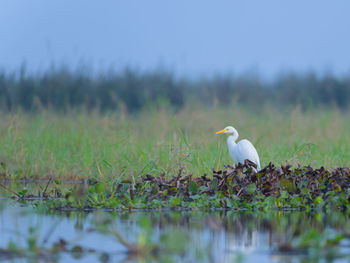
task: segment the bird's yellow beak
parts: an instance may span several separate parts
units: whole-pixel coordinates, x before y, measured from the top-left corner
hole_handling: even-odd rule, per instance
[[[225,132],[229,130],[228,129],[224,129],[222,130],[221,130],[217,132],[216,133],[216,134],[220,134]]]

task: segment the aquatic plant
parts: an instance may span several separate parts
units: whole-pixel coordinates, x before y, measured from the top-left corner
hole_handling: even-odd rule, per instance
[[[335,168],[329,171],[323,167],[315,169],[309,166],[293,168],[289,165],[283,165],[277,168],[271,163],[256,174],[247,159],[245,164],[241,164],[235,167],[227,166],[225,171],[213,171],[212,176],[204,175],[196,178],[191,174],[181,174],[184,170],[180,169],[177,176],[167,177],[162,174],[155,176],[148,174],[143,175],[137,179],[117,179],[113,181],[99,180],[89,180],[84,183],[80,183],[70,187],[63,187],[60,180],[48,181],[44,189],[39,191],[37,195],[32,192],[22,192],[13,196],[14,199],[21,200],[31,199],[35,205],[55,209],[63,209],[70,208],[86,210],[97,208],[126,209],[164,209],[168,208],[195,209],[221,208],[228,209],[310,209],[319,208],[344,210],[350,208],[350,173],[349,168]]]

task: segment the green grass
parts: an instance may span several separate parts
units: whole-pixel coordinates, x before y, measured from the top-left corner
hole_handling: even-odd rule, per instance
[[[271,162],[277,165],[288,162],[294,165],[301,164],[310,164],[314,167],[324,166],[328,168],[339,166],[349,166],[350,154],[350,112],[340,112],[336,110],[316,110],[303,113],[297,108],[290,111],[280,112],[269,109],[263,109],[259,112],[237,107],[227,108],[209,108],[188,107],[176,113],[165,110],[143,112],[132,116],[119,112],[106,114],[79,112],[71,112],[65,115],[45,111],[37,114],[19,113],[0,113],[0,171],[13,178],[32,177],[40,178],[53,176],[65,179],[118,176],[135,177],[148,173],[154,175],[162,173],[174,176],[183,165],[185,173],[193,173],[195,177],[206,173],[210,174],[212,169],[221,169],[226,164],[232,164],[226,146],[226,135],[215,135],[216,131],[232,124],[238,131],[241,138],[249,139],[255,146],[260,156],[262,167]]]

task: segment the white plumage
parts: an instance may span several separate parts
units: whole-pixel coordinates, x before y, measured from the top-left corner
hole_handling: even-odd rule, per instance
[[[260,162],[258,154],[255,148],[251,142],[245,139],[242,140],[237,143],[236,142],[237,138],[238,140],[239,135],[236,129],[231,126],[229,126],[224,129],[220,131],[219,131],[215,134],[222,134],[220,133],[228,134],[227,140],[227,144],[229,151],[229,153],[235,164],[241,163],[244,164],[244,161],[247,159],[257,165],[257,170],[259,171],[261,169],[260,164]]]

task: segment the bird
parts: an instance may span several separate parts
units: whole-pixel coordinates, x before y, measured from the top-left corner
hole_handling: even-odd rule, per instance
[[[259,156],[255,148],[252,143],[248,140],[245,139],[241,140],[237,143],[236,142],[239,136],[238,132],[235,128],[231,126],[227,126],[227,127],[215,133],[218,134],[226,134],[228,135],[227,140],[227,144],[229,152],[229,153],[235,164],[239,163],[244,164],[246,159],[247,159],[257,165],[257,171],[254,167],[253,170],[256,172],[260,170],[261,169],[260,164]]]

